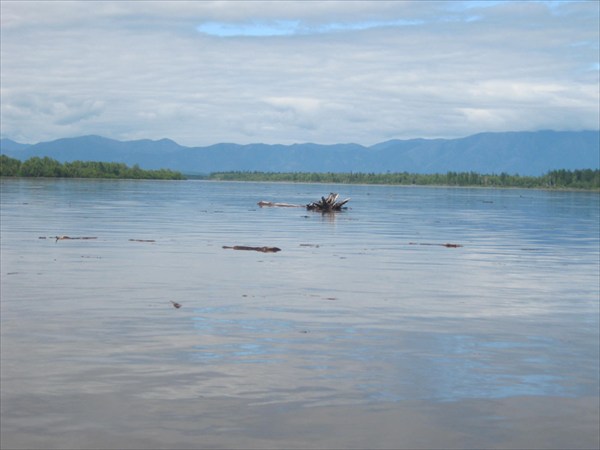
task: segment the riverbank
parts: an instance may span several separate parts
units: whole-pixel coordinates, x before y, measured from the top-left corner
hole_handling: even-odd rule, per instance
[[[76,161],[63,163],[48,157],[33,157],[23,162],[0,154],[0,176],[5,177],[61,178],[130,179],[185,180],[183,174],[169,169],[149,170],[141,169],[137,164],[130,168],[125,163],[85,161]]]
[[[311,173],[291,172],[287,173],[269,172],[246,172],[236,171],[211,173],[207,176],[200,176],[188,175],[192,179],[205,179],[219,181],[246,181],[322,183],[349,184],[364,184],[434,186],[483,187],[560,189],[600,191],[600,170],[585,169],[572,171],[562,169],[549,172],[541,176],[529,176],[511,175],[504,173],[498,174],[480,174],[473,172],[448,172],[444,174],[413,174],[405,172],[380,174],[368,173]]]

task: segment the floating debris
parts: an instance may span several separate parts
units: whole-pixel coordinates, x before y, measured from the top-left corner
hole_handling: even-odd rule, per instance
[[[57,236],[53,237],[57,240],[54,242],[58,242],[60,240],[94,240],[98,238],[96,237],[74,237],[66,236],[62,235],[64,236]]]
[[[262,208],[263,207],[304,207],[301,205],[292,204],[286,203],[273,202],[267,201],[260,201],[256,204]]]
[[[277,247],[269,247],[265,246],[261,247],[241,246],[237,245],[235,246],[222,246],[222,248],[226,249],[241,250],[256,251],[266,253],[273,253],[281,251],[281,249]]]
[[[169,301],[172,303],[173,307],[177,309],[181,308],[182,305],[176,302],[172,301]]]
[[[421,243],[409,242],[408,246],[409,245],[413,245],[430,246],[440,246],[448,248],[458,248],[463,247],[463,245],[450,243]]]
[[[340,211],[348,208],[344,206],[350,199],[350,198],[338,202],[339,194],[335,193],[331,193],[326,197],[321,197],[321,199],[315,202],[310,203],[306,205],[301,205],[288,203],[267,201],[261,200],[256,204],[260,207],[286,207],[291,208],[304,207],[308,210],[314,211],[327,212]],[[302,217],[308,217],[307,215]]]
[[[326,197],[321,197],[321,200],[306,205],[306,210],[325,212],[341,211],[343,209],[348,208],[344,206],[350,199],[350,198],[338,202],[339,194],[335,193],[331,193]]]
[[[129,241],[134,242],[151,243],[157,242],[155,240],[149,239],[129,239]]]

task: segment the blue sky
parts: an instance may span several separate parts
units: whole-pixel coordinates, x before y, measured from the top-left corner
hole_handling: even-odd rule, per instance
[[[1,1],[0,136],[28,143],[93,133],[121,140],[168,137],[184,145],[206,145],[219,142],[318,143],[355,142],[368,145],[390,139],[458,137],[485,131],[558,130],[599,129],[600,2],[594,1],[220,1]]]
[[[204,22],[197,26],[197,30],[201,33],[221,37],[240,37],[244,36],[255,37],[286,36],[316,34],[323,34],[337,32],[353,31],[387,27],[397,27],[415,25],[419,25],[424,22],[417,20],[406,20],[398,19],[392,20],[339,22],[332,21],[314,25],[308,24],[304,24],[299,20],[275,20],[267,21],[253,20],[246,22]]]

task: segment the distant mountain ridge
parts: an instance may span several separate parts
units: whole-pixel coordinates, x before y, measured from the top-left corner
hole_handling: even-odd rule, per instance
[[[137,164],[144,169],[166,168],[187,173],[208,173],[220,171],[315,172],[359,172],[374,173],[397,172],[426,173],[466,172],[541,175],[552,169],[600,169],[600,131],[559,132],[555,131],[531,132],[488,132],[457,139],[426,139],[392,140],[366,147],[358,144],[344,144],[324,145],[309,143],[286,145],[222,143],[204,147],[184,147],[169,139],[120,141],[93,135],[61,139],[29,145],[5,139],[0,140],[0,153],[22,160],[35,156],[47,156],[62,162],[78,160],[91,161],[123,162],[129,165]]]

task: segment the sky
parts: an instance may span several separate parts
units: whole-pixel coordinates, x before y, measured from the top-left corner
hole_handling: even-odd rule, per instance
[[[0,135],[26,144],[92,134],[122,140],[170,138],[185,146],[203,146],[221,142],[285,144],[309,142],[327,144],[355,142],[366,146],[392,139],[464,137],[478,132],[599,129],[600,116],[600,1],[585,1],[215,1],[0,1]]]

